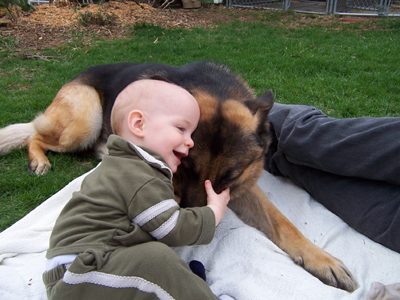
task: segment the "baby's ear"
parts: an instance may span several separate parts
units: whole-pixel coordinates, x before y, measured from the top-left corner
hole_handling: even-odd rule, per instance
[[[129,113],[128,120],[128,127],[131,133],[138,137],[144,137],[144,132],[145,122],[144,113],[139,110],[134,110]]]

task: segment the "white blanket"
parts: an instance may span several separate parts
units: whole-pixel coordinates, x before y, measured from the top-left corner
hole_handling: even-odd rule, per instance
[[[300,267],[295,265],[287,255],[257,230],[244,224],[229,210],[218,227],[215,237],[211,244],[204,246],[186,247],[175,249],[185,262],[195,259],[204,263],[207,273],[207,282],[216,295],[227,294],[238,300],[296,299],[309,300],[365,299],[373,281],[388,284],[400,282],[400,255],[374,242],[353,230],[337,217],[311,198],[309,194],[292,184],[290,180],[273,176],[265,171],[258,183],[268,197],[300,230],[303,234],[320,247],[343,261],[353,273],[360,286],[355,292],[350,293],[325,285]],[[79,190],[84,175],[76,179],[21,220],[0,234],[0,300],[47,299],[41,277],[45,264],[45,252],[48,246],[48,240],[55,221],[60,211],[75,190]]]

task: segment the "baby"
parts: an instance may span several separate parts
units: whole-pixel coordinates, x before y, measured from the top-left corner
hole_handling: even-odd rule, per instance
[[[214,191],[209,180],[205,182],[208,206],[182,209],[174,200],[172,178],[183,158],[187,156],[194,143],[191,136],[198,124],[200,113],[197,101],[183,88],[163,81],[151,80],[139,80],[129,85],[117,96],[111,115],[111,124],[114,134],[110,136],[107,143],[108,153],[99,166],[85,178],[79,192],[75,192],[58,217],[51,236],[47,257],[46,271],[43,276],[48,298],[57,300],[72,299],[218,299],[211,291],[205,281],[193,273],[170,247],[205,244],[213,239],[215,228],[224,216],[230,197],[228,188],[218,195]]]

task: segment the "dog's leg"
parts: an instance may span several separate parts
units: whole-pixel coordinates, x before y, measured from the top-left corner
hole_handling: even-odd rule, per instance
[[[295,263],[303,267],[309,272],[326,284],[352,292],[358,287],[358,284],[343,262],[329,254],[304,237],[296,227],[271,203],[259,187],[255,185],[249,194],[242,199],[236,199],[230,202],[230,206],[244,222],[260,230],[267,235],[270,240],[287,253],[288,253]],[[243,209],[244,205],[246,205],[246,209]]]
[[[30,161],[29,166],[29,171],[38,175],[44,175],[52,167],[46,155],[47,150],[58,152],[71,152],[85,149],[93,146],[96,142],[100,134],[102,126],[102,110],[99,95],[93,87],[82,85],[77,82],[70,82],[62,87],[51,104],[42,115],[38,116],[33,122],[35,128],[37,133],[27,143]]]
[[[45,175],[51,167],[51,165],[47,157],[46,158],[46,153],[50,147],[48,145],[45,138],[42,142],[42,135],[38,134],[29,140],[27,145],[28,153],[30,160],[28,167],[29,172],[34,173],[38,175]]]

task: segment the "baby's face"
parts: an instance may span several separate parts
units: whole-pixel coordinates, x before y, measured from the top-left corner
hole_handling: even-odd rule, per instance
[[[152,111],[146,117],[144,146],[149,148],[161,155],[167,163],[174,174],[181,162],[181,158],[185,157],[189,154],[189,149],[193,147],[194,143],[191,136],[196,128],[199,121],[200,113],[199,107],[197,101],[185,90],[171,84],[169,84],[160,94],[161,99],[160,109]]]

